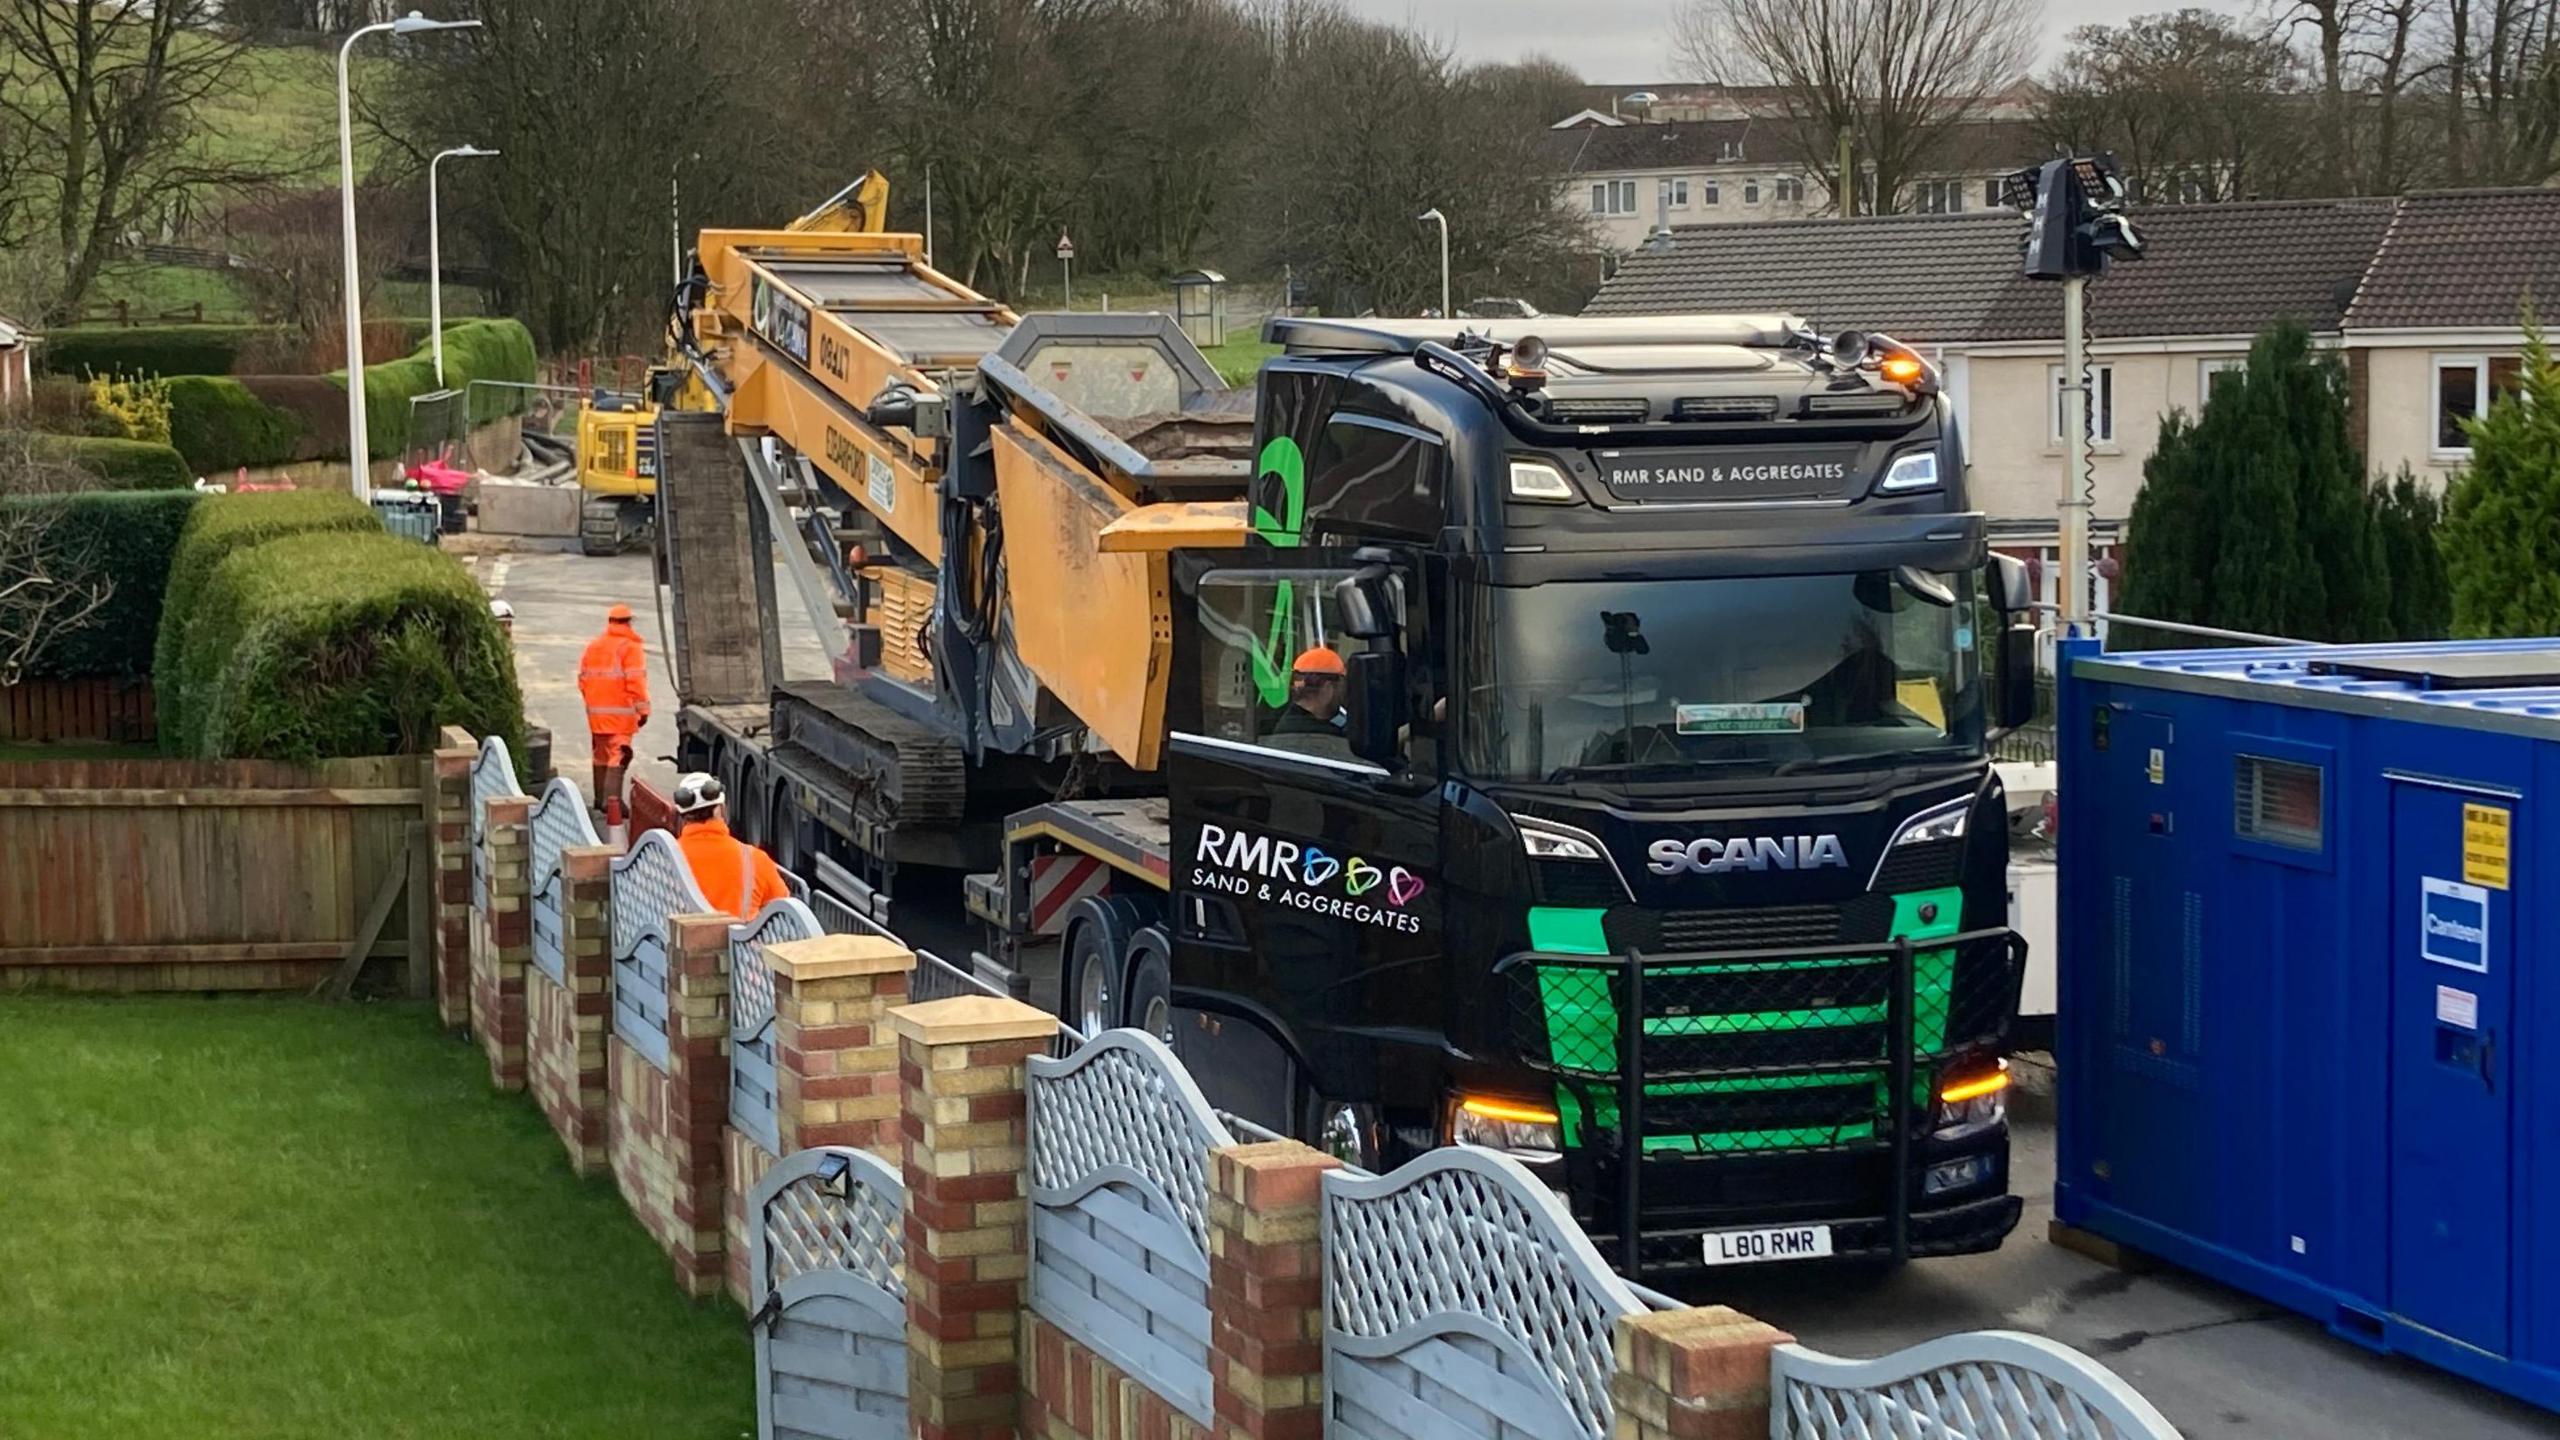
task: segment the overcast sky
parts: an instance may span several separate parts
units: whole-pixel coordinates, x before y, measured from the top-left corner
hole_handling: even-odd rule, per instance
[[[1588,82],[1617,84],[1682,80],[1667,44],[1668,17],[1678,0],[1352,0],[1352,8],[1366,16],[1411,24],[1453,44],[1462,57],[1472,60],[1506,60],[1541,51],[1577,69]],[[2237,13],[2249,8],[2247,0],[2046,0],[2047,58],[2059,51],[2063,34],[2079,24],[2119,22],[2134,15],[2172,10],[2187,4]]]

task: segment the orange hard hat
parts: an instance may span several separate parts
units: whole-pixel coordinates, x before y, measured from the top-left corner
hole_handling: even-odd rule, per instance
[[[606,618],[610,621],[631,621],[634,617],[634,613],[629,605],[617,603],[608,610]]]
[[[1319,645],[1302,651],[1293,662],[1292,673],[1302,675],[1343,676],[1347,671],[1342,657],[1329,646]]]

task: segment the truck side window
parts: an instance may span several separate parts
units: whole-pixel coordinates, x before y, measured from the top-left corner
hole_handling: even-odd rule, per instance
[[[1344,728],[1344,657],[1366,643],[1342,636],[1333,587],[1351,572],[1334,567],[1302,570],[1235,570],[1204,575],[1198,586],[1199,623],[1203,637],[1200,715],[1204,733],[1214,738],[1324,760],[1355,763]]]
[[[1395,422],[1348,413],[1330,417],[1319,439],[1308,471],[1307,530],[1314,543],[1393,535],[1427,540],[1437,535],[1442,523],[1442,447],[1426,433]]]

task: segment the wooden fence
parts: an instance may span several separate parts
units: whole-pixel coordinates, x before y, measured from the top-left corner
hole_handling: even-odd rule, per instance
[[[156,738],[156,712],[153,688],[148,680],[84,679],[30,679],[0,688],[0,743],[46,743],[66,741],[102,741],[124,743],[148,743]]]
[[[412,993],[424,993],[430,950],[432,856],[424,834],[423,761],[415,756],[328,761],[310,768],[252,761],[58,760],[0,763],[0,987],[129,991],[311,988],[337,978],[351,984],[367,963],[401,961]]]

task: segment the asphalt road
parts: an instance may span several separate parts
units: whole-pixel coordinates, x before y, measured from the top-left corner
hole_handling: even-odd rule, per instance
[[[2055,1152],[2049,1105],[2030,1092],[2017,1105],[2012,1183],[2027,1199],[2024,1219],[2003,1249],[1990,1255],[1919,1262],[1884,1277],[1832,1269],[1776,1267],[1725,1275],[1682,1287],[1682,1299],[1733,1304],[1834,1355],[1869,1358],[1969,1328],[2020,1330],[2067,1342],[2113,1367],[2195,1440],[2549,1440],[2560,1435],[2560,1419],[2412,1362],[2378,1356],[2330,1336],[2319,1325],[2216,1284],[2173,1271],[2128,1275],[2047,1242]],[[648,557],[592,559],[565,552],[520,551],[466,557],[484,588],[513,605],[518,668],[532,722],[552,728],[559,771],[587,780],[583,714],[575,683],[579,654],[616,601],[632,604],[652,657],[653,717],[641,734],[635,773],[663,786],[672,784],[675,699],[663,658]],[[965,946],[964,929],[925,911],[957,906],[956,887],[939,886],[936,893],[901,898],[902,928],[915,924],[920,944]],[[786,664],[796,674],[826,673],[813,635],[802,620],[786,632]]]

